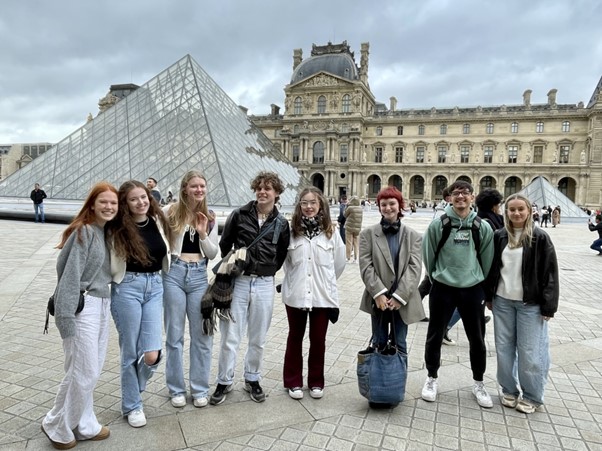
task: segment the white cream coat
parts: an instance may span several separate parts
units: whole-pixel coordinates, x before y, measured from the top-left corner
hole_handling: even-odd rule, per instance
[[[291,237],[286,259],[283,266],[284,272],[284,278],[282,286],[282,299],[286,305],[296,308],[339,308],[339,303],[336,279],[340,277],[346,265],[345,247],[339,234],[335,231],[330,239],[323,233],[310,240],[306,236]]]

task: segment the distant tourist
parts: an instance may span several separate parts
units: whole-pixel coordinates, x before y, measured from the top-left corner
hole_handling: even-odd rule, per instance
[[[164,316],[166,340],[166,382],[172,406],[178,408],[185,407],[187,403],[187,390],[184,373],[184,339],[187,317],[190,343],[189,383],[193,406],[200,408],[205,407],[208,403],[213,342],[212,330],[203,331],[203,320],[213,312],[202,309],[201,300],[208,287],[207,263],[216,257],[218,252],[218,229],[213,212],[207,208],[207,182],[205,176],[197,170],[190,170],[182,178],[177,202],[164,207],[174,238],[170,271],[163,275],[163,286]]]
[[[65,375],[59,386],[53,407],[42,420],[42,430],[56,449],[70,449],[76,446],[78,440],[103,440],[110,436],[110,430],[99,423],[93,410],[93,392],[101,373],[107,351],[110,325],[110,312],[111,296],[109,284],[111,280],[109,249],[105,241],[105,225],[114,218],[118,210],[118,194],[116,188],[104,181],[93,186],[80,211],[63,233],[58,247],[61,251],[57,259],[57,286],[55,292],[55,322],[63,341]],[[82,288],[84,292],[85,305],[80,314],[76,313]]]
[[[554,228],[559,224],[560,224],[561,212],[561,210],[559,206],[557,206],[553,209],[552,214],[552,224]]]
[[[337,220],[339,228],[340,235],[344,244],[346,243],[345,227],[346,219],[344,215],[344,212],[347,206],[348,201],[347,200],[347,196],[342,196],[340,201],[339,210],[339,214]]]
[[[260,384],[265,344],[272,317],[275,289],[274,276],[284,263],[288,250],[290,238],[289,224],[279,212],[275,205],[285,188],[283,182],[276,173],[262,171],[251,181],[251,188],[255,193],[256,199],[234,210],[227,218],[219,245],[223,258],[232,250],[247,248],[243,275],[236,276],[231,304],[222,310],[222,317],[220,321],[221,345],[217,375],[217,386],[210,399],[212,406],[221,404],[233,387],[238,351],[243,338],[247,338],[248,346],[244,361],[244,370],[245,390],[249,393],[252,400],[259,403],[265,401],[266,396]],[[248,248],[258,237],[259,239],[252,247]]]
[[[346,255],[347,262],[356,262],[359,257],[359,234],[361,230],[363,218],[363,211],[358,198],[354,196],[349,202],[344,212],[344,217],[346,218],[345,227]]]
[[[591,223],[591,219],[588,220],[588,227],[590,231],[597,231],[599,235],[599,238],[595,240],[590,247],[591,249],[599,252],[598,256],[602,256],[602,214],[597,214],[595,218],[595,225]]]
[[[44,208],[43,200],[47,198],[45,191],[41,189],[39,183],[35,183],[34,188],[31,192],[30,197],[33,202],[34,208],[34,220],[37,224],[39,218],[41,223],[45,223],[45,219]]]
[[[119,337],[121,364],[121,412],[127,418],[129,426],[137,428],[147,424],[141,393],[145,391],[148,381],[156,371],[162,358],[163,288],[161,270],[165,273],[169,270],[169,262],[171,233],[165,216],[158,205],[150,200],[150,191],[139,181],[131,180],[123,183],[119,190],[119,211],[115,220],[110,225],[112,282],[111,311]]]
[[[547,206],[544,206],[542,210],[541,219],[541,226],[546,228],[550,218],[550,213]]]
[[[533,211],[529,199],[519,194],[514,194],[507,199],[505,205],[505,228],[495,231],[494,242],[494,258],[487,282],[487,307],[493,310],[495,339],[497,359],[497,381],[502,390],[501,402],[503,406],[528,414],[532,413],[544,403],[544,392],[550,366],[548,322],[557,311],[559,298],[559,274],[555,250],[549,235],[534,225],[532,218]]]
[[[158,188],[157,187],[157,180],[151,177],[149,177],[146,182],[147,188],[150,190],[151,194],[156,201],[160,204],[161,204],[162,198],[161,194]]]

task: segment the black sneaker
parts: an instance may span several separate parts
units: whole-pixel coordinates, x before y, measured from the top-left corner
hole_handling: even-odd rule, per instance
[[[452,339],[449,337],[448,332],[446,332],[443,338],[443,344],[451,346],[455,346],[456,344],[456,342]]]
[[[265,401],[266,397],[258,381],[245,381],[245,390],[250,393],[250,396],[252,400],[258,403]]]
[[[229,385],[218,384],[214,392],[210,398],[210,405],[218,405],[222,403],[226,400],[226,394],[231,392],[233,388],[233,384]]]

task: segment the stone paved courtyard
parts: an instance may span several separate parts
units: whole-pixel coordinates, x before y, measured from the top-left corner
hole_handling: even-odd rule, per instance
[[[363,286],[357,264],[348,264],[339,284],[342,300],[340,321],[329,329],[326,359],[326,383],[324,399],[291,400],[282,386],[281,377],[287,327],[285,311],[278,295],[266,348],[263,386],[269,397],[263,405],[252,402],[244,390],[241,372],[243,352],[239,359],[235,388],[224,404],[197,409],[190,403],[181,410],[170,405],[162,367],[143,394],[148,426],[133,430],[120,415],[119,354],[116,330],[112,329],[108,356],[95,395],[95,409],[100,421],[111,428],[111,436],[106,442],[80,442],[76,449],[161,450],[375,450],[379,449],[404,450],[460,449],[468,450],[602,450],[602,294],[602,259],[588,248],[594,237],[585,224],[563,224],[547,230],[556,245],[560,265],[561,297],[559,311],[550,324],[552,363],[545,406],[530,416],[502,407],[496,395],[492,409],[481,409],[472,398],[467,339],[460,323],[451,333],[458,346],[443,346],[439,401],[427,404],[419,396],[426,373],[422,364],[427,323],[411,324],[408,335],[409,371],[406,400],[395,409],[371,410],[358,392],[355,372],[356,352],[366,346],[370,333],[369,316],[357,310]],[[56,244],[65,225],[0,220],[0,446],[2,450],[26,450],[53,449],[40,430],[40,421],[52,405],[58,383],[63,375],[63,355],[60,337],[52,319],[49,335],[42,335],[46,300],[55,287]],[[495,374],[496,366],[492,322],[487,328],[488,368],[484,379],[491,394],[496,394]],[[405,218],[406,224],[422,233],[433,215],[427,210]],[[376,212],[365,213],[364,227],[380,220]],[[218,346],[214,345],[213,375],[216,371]]]

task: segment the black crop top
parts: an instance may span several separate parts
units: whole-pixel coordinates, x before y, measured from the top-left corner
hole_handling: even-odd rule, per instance
[[[182,244],[181,253],[186,253],[197,254],[201,253],[200,248],[200,240],[198,232],[194,231],[192,237],[189,230],[186,231],[184,235]]]

